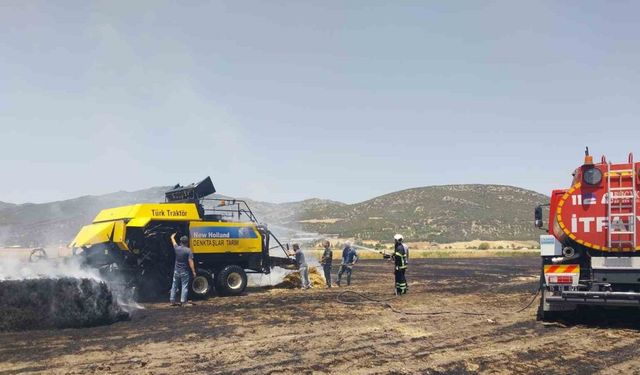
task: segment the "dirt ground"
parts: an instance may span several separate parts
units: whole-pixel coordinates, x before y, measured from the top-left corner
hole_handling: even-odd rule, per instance
[[[301,291],[252,288],[244,297],[212,298],[193,307],[171,308],[164,303],[148,304],[129,321],[102,327],[0,334],[0,374],[25,373],[59,373],[63,374],[108,373],[170,374],[183,373],[241,373],[245,374],[300,373],[398,374],[479,373],[640,373],[640,320],[637,313],[614,312],[609,319],[597,311],[563,325],[546,325],[534,320],[538,301],[522,312],[515,312],[531,300],[539,275],[539,257],[456,259],[422,259],[412,261],[407,276],[410,287],[409,295],[389,301],[393,309],[432,314],[404,315],[378,304],[344,305],[335,300],[340,292],[351,289],[380,299],[392,296],[393,282],[390,263],[380,261],[361,261],[354,270],[352,287]],[[488,315],[463,315],[458,312],[480,312]]]

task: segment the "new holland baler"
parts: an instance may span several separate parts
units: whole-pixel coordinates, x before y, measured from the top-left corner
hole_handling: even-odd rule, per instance
[[[290,267],[295,263],[289,256],[286,248],[273,235],[265,225],[260,224],[246,202],[238,200],[205,198],[215,192],[212,180],[208,177],[199,183],[184,187],[177,185],[165,194],[165,203],[144,203],[102,210],[89,225],[83,227],[70,244],[76,255],[82,257],[86,264],[99,269],[105,278],[114,279],[134,289],[138,295],[147,296],[167,291],[170,287],[175,255],[170,240],[170,235],[177,232],[177,237],[188,235],[198,274],[192,281],[190,293],[194,296],[205,297],[214,290],[220,295],[237,295],[243,292],[247,284],[247,273],[259,273],[268,274],[273,266]],[[270,243],[273,238],[284,253],[284,257],[270,257]]]

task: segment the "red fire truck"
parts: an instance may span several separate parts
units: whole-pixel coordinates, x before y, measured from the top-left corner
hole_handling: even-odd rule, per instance
[[[549,206],[549,228],[544,229],[548,232],[540,238],[542,263],[540,286],[542,295],[537,317],[542,320],[552,320],[583,305],[631,306],[640,307],[640,247],[636,225],[638,219],[638,200],[640,163],[635,163],[631,153],[626,163],[612,164],[603,156],[599,163],[595,163],[587,148],[583,165],[573,171],[573,180],[570,189],[553,190]],[[544,227],[543,216],[543,204],[535,209],[535,223],[538,228]]]

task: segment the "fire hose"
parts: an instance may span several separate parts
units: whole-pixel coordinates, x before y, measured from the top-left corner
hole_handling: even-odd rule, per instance
[[[479,316],[487,316],[491,314],[484,313],[452,310],[428,311],[430,312],[420,311],[411,311],[401,310],[393,306],[393,305],[389,302],[399,297],[396,296],[383,299],[379,299],[365,295],[365,294],[353,291],[343,291],[337,295],[336,299],[338,303],[347,305],[370,304],[377,304],[383,307],[388,308],[395,313],[412,316],[421,315],[436,315],[453,314]],[[522,312],[531,306],[537,300],[540,289],[539,287],[532,293],[533,297],[530,302],[523,307],[515,311],[507,312],[507,314],[514,314]],[[360,299],[358,300],[350,299],[346,300],[344,297],[347,295],[351,295]]]
[[[384,299],[379,299],[365,295],[365,294],[353,291],[344,291],[336,296],[337,302],[345,305],[370,304],[378,304],[386,308],[388,308],[395,313],[407,315],[435,315],[454,314],[478,316],[486,316],[491,314],[484,313],[461,311],[453,311],[446,310],[427,312],[421,312],[401,310],[388,303],[399,296],[396,296]],[[537,300],[540,287],[539,287],[534,291],[532,293],[533,297],[530,302],[523,307],[515,311],[507,312],[507,314],[514,314],[519,313],[527,309]],[[381,251],[361,246],[355,246],[355,247],[381,254],[387,260],[389,256],[385,251]],[[343,296],[350,295],[360,298],[360,300],[345,300]]]

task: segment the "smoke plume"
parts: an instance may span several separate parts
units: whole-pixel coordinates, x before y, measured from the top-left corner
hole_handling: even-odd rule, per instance
[[[0,299],[2,303],[0,307],[0,330],[20,330],[54,328],[81,327],[112,323],[129,317],[129,312],[142,307],[125,295],[123,290],[103,280],[95,269],[83,267],[78,257],[43,259],[36,262],[29,262],[15,257],[5,256],[0,259]]]

